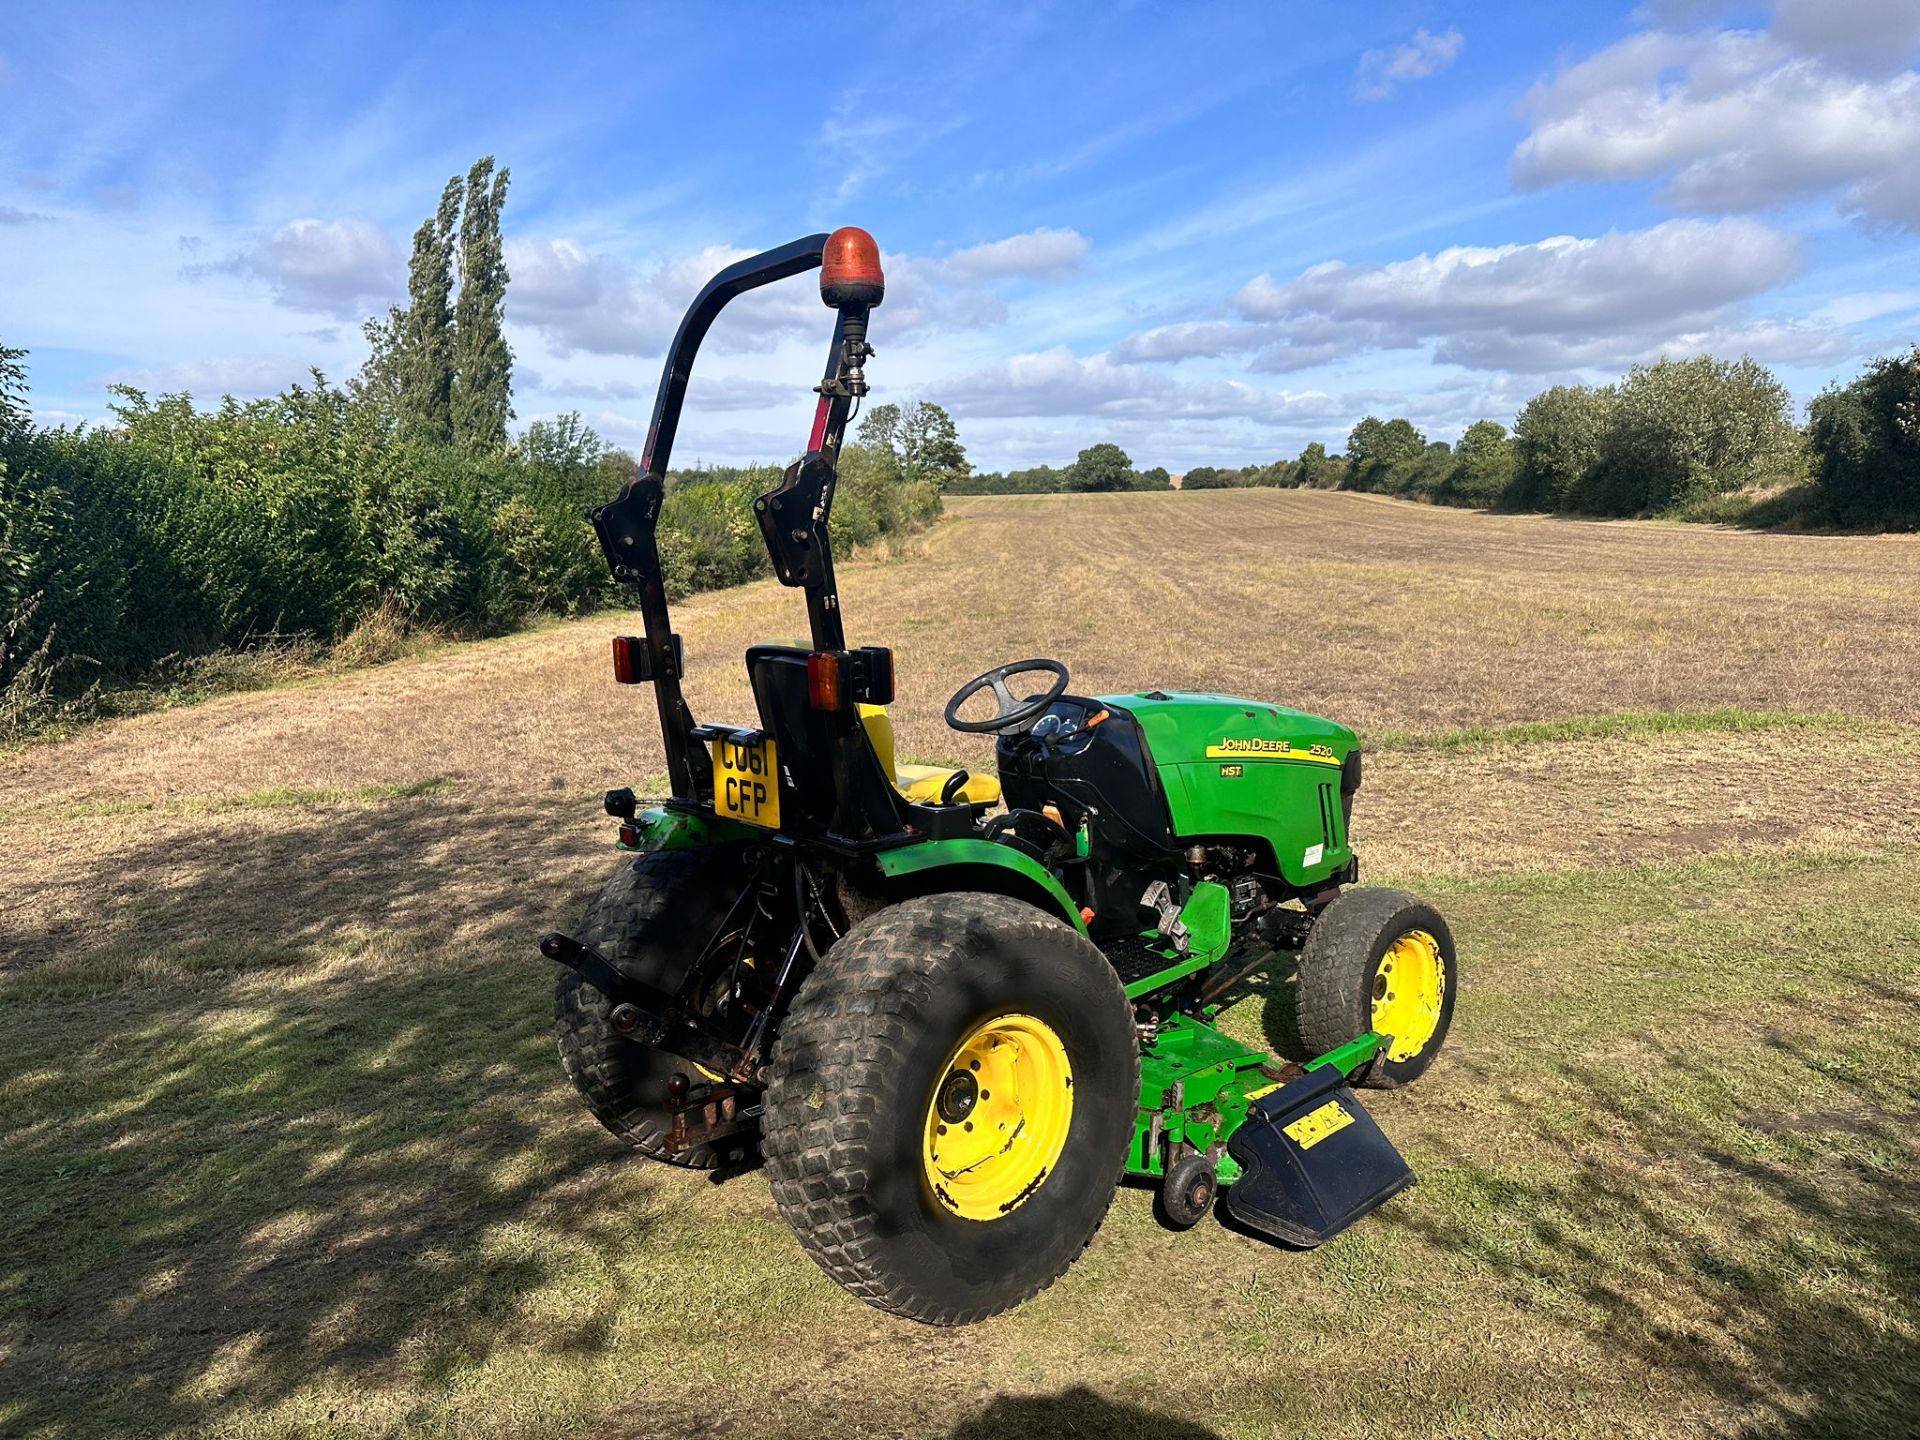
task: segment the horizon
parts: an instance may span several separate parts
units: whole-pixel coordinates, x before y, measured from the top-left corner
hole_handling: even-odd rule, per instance
[[[0,342],[28,349],[35,419],[51,425],[103,420],[111,384],[254,399],[320,370],[343,382],[366,355],[359,323],[404,299],[407,248],[447,178],[489,152],[513,173],[504,215],[517,426],[575,410],[611,445],[639,448],[666,343],[690,295],[721,263],[809,232],[857,223],[881,240],[890,294],[874,318],[873,404],[934,400],[952,413],[978,470],[1062,465],[1091,443],[1118,442],[1141,469],[1266,464],[1318,440],[1336,452],[1363,413],[1408,417],[1432,440],[1513,412],[1548,384],[1603,383],[1656,358],[1752,355],[1781,377],[1796,405],[1920,336],[1920,8],[1900,0],[1661,3],[1567,9],[1396,4],[1360,16],[1318,3],[1275,16],[1228,4],[1131,11],[1124,27],[1074,5],[1014,16],[969,8],[845,8],[836,27],[784,13],[721,34],[669,8],[578,10],[559,28],[504,4],[431,20],[375,6],[344,7],[290,48],[283,18],[239,5],[200,7],[190,19],[79,5],[17,16],[0,54]],[[830,320],[809,282],[789,281],[722,317],[690,394],[680,464],[777,463],[801,449]]]

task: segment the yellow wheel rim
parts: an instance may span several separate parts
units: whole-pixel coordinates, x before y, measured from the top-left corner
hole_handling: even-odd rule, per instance
[[[1392,1037],[1386,1058],[1390,1061],[1406,1061],[1421,1053],[1438,1028],[1447,983],[1446,966],[1435,937],[1423,930],[1411,930],[1402,935],[1378,962],[1372,984],[1371,1025],[1376,1032]]]
[[[1034,1193],[1054,1168],[1065,1145],[1071,1121],[1073,1078],[1065,1047],[1052,1027],[1031,1015],[1011,1014],[984,1020],[968,1032],[950,1054],[927,1100],[922,1163],[931,1190],[945,1210],[968,1220],[991,1221],[1010,1213]]]

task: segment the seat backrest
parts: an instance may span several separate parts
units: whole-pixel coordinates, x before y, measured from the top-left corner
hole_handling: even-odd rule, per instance
[[[810,704],[807,649],[788,644],[771,643],[750,646],[745,657],[762,729],[778,743],[781,781],[781,830],[790,833],[830,833],[847,840],[864,841],[902,832],[894,773],[884,768],[861,720],[846,710],[820,710]]]
[[[894,735],[889,714],[884,706],[858,703],[857,711],[870,743],[890,781],[897,774]]]

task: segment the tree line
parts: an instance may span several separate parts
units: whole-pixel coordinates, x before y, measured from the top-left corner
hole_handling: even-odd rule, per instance
[[[1160,466],[1144,471],[1136,469],[1130,457],[1118,444],[1103,442],[1081,450],[1071,465],[1058,468],[1044,465],[1008,472],[992,472],[955,479],[947,486],[948,493],[958,495],[1041,493],[1080,493],[1143,490],[1166,490],[1173,487],[1170,473]]]
[[[36,427],[27,402],[27,353],[0,345],[0,737],[110,707],[132,687],[158,685],[226,652],[297,648],[377,659],[412,631],[472,636],[500,633],[537,614],[570,614],[625,599],[613,586],[584,513],[636,473],[634,457],[607,444],[574,413],[512,433],[512,357],[502,326],[509,280],[499,231],[509,174],[489,157],[447,183],[435,213],[415,233],[406,304],[366,323],[369,356],[357,375],[337,385],[319,372],[271,397],[202,410],[190,396],[113,387],[106,425]],[[942,476],[966,468],[958,438],[929,411],[846,449],[832,528],[842,544],[859,545],[928,522],[939,511]],[[766,573],[750,498],[779,476],[776,468],[675,474],[658,535],[671,594],[738,582]]]
[[[1920,346],[1908,355],[1878,358],[1853,383],[1831,386],[1811,403],[1806,425],[1794,424],[1790,394],[1765,367],[1749,359],[1730,362],[1708,356],[1636,366],[1615,385],[1556,385],[1529,399],[1510,430],[1495,420],[1477,420],[1455,444],[1428,440],[1410,420],[1366,416],[1351,429],[1343,455],[1315,442],[1294,459],[1236,469],[1196,466],[1182,478],[1182,490],[1267,486],[1360,490],[1455,506],[1611,517],[1650,516],[1697,520],[1900,529],[1920,527]]]

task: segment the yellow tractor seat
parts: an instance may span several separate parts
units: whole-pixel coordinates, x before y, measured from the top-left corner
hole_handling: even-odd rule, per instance
[[[944,787],[956,770],[942,767],[896,763],[893,731],[889,714],[883,706],[861,704],[856,707],[871,744],[883,767],[893,779],[894,786],[907,800],[922,804],[937,803]],[[992,805],[1001,799],[1001,786],[997,775],[970,775],[957,797],[972,805]]]

